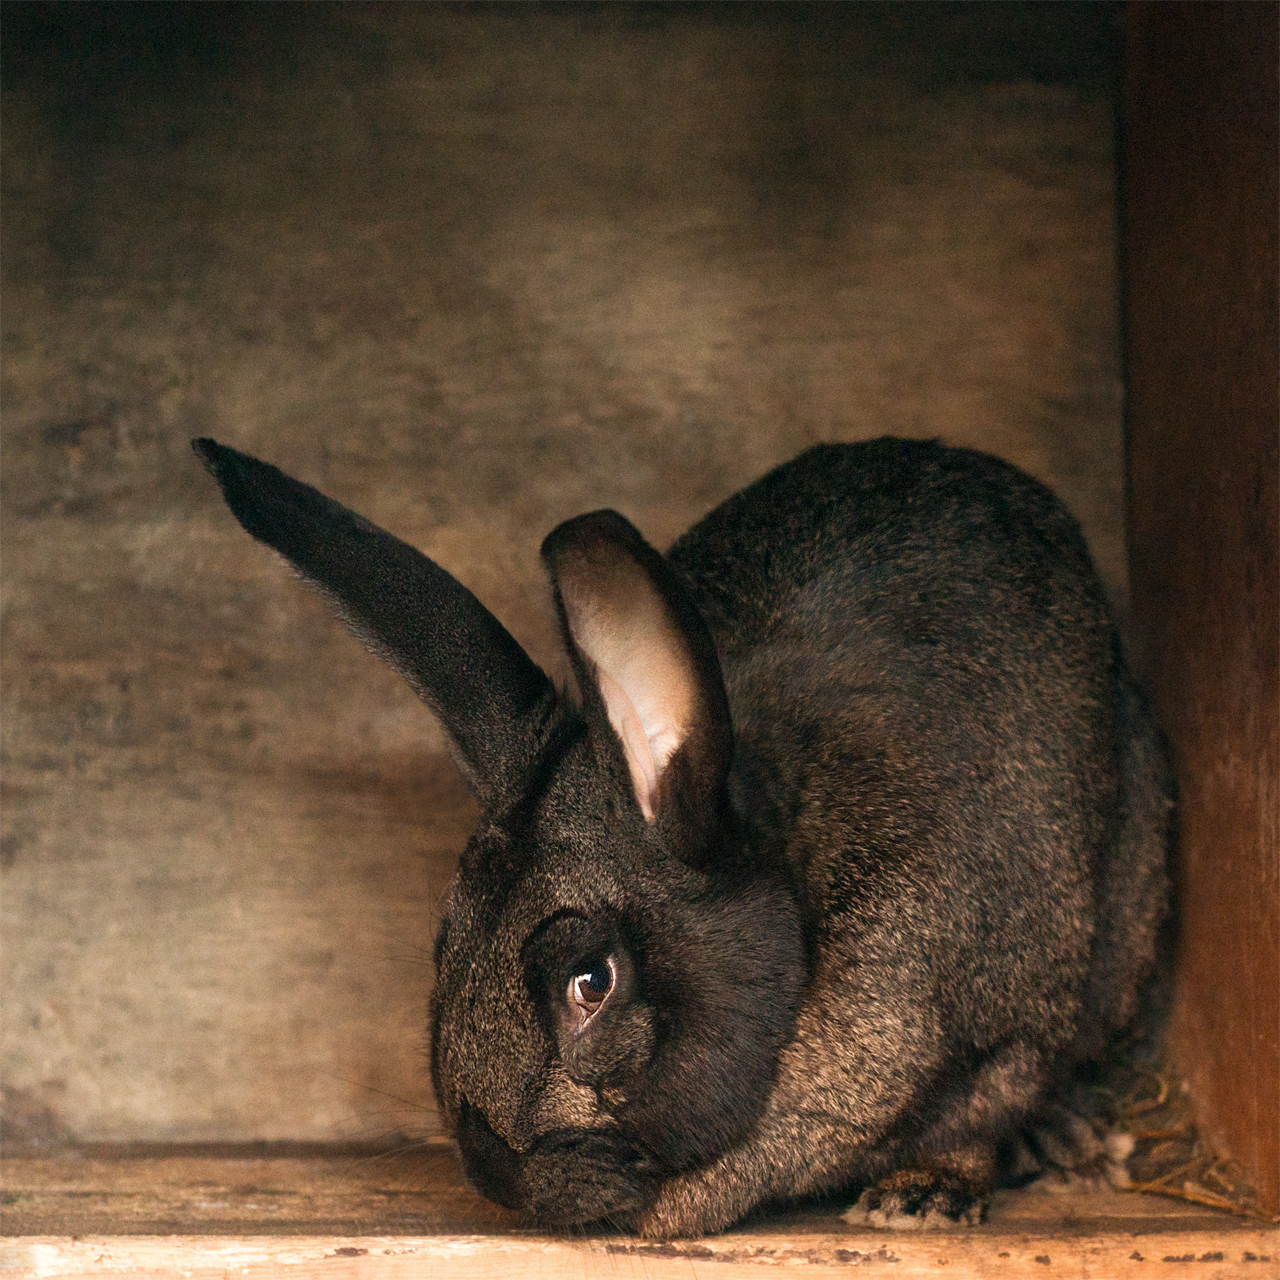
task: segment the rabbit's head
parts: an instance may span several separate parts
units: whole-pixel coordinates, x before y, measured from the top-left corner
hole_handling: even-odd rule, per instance
[[[795,893],[778,867],[755,865],[737,840],[726,788],[734,744],[725,691],[712,639],[693,602],[664,559],[620,515],[601,511],[561,524],[542,546],[580,699],[560,694],[504,628],[461,584],[416,551],[277,469],[203,439],[194,443],[245,529],[283,554],[326,593],[359,636],[400,671],[442,719],[483,812],[451,888],[435,947],[437,977],[431,1012],[431,1070],[440,1106],[459,1143],[469,1178],[483,1195],[553,1225],[626,1218],[647,1206],[663,1177],[704,1164],[742,1138],[769,1096],[778,1052],[790,1034],[805,977],[805,954]]]

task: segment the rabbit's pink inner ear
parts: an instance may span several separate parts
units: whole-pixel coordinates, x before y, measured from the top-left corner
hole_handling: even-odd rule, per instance
[[[653,819],[658,781],[667,763],[690,731],[699,705],[689,650],[661,595],[641,565],[619,547],[596,544],[588,555],[576,549],[565,552],[556,568],[565,617],[573,643],[595,671],[596,684],[612,724],[622,741],[638,802],[647,819]]]
[[[657,786],[657,766],[641,720],[633,704],[621,686],[601,667],[596,667],[596,681],[610,721],[622,742],[637,801],[646,820],[651,822],[654,818]]]

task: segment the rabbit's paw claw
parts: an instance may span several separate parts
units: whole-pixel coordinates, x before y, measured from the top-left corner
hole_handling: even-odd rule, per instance
[[[978,1225],[986,1216],[987,1204],[986,1196],[966,1181],[950,1176],[909,1170],[898,1172],[863,1191],[858,1200],[842,1217],[850,1224],[888,1230],[929,1230]]]

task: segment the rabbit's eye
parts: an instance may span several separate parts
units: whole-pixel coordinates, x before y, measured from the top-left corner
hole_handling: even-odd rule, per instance
[[[610,957],[571,979],[568,989],[568,997],[571,1008],[575,1011],[583,1024],[599,1010],[615,986],[617,975],[617,967],[614,958]]]

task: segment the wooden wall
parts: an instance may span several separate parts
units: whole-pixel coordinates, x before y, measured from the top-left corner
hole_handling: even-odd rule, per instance
[[[1171,1046],[1208,1135],[1245,1167],[1271,1211],[1280,1211],[1280,744],[1280,632],[1278,628],[1280,435],[1277,232],[1280,225],[1277,77],[1279,8],[1270,4],[1139,5],[1128,11],[1123,60],[1123,265],[1128,405],[1130,567],[1135,626],[1160,714],[1174,745],[1180,791],[1180,834],[1177,863],[1180,927]]]
[[[661,544],[743,483],[818,439],[931,434],[1007,456],[1055,486],[1079,517],[1118,609],[1126,606],[1110,8],[1000,5],[715,9],[36,5],[5,7],[2,186],[3,807],[0,1062],[6,1135],[48,1139],[323,1139],[431,1132],[437,1124],[422,1053],[435,909],[475,816],[436,726],[405,685],[357,646],[317,599],[235,525],[188,444],[206,433],[275,461],[415,543],[470,585],[543,663],[557,663],[556,635],[536,548],[554,523],[581,510],[616,505]]]

